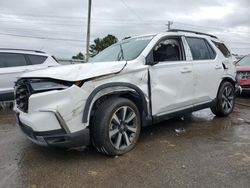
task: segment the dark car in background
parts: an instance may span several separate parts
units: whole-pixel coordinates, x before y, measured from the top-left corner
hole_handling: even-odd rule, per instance
[[[248,55],[246,56],[236,63],[237,69],[237,79],[242,89],[243,94],[245,92],[249,92],[250,94],[250,55]]]

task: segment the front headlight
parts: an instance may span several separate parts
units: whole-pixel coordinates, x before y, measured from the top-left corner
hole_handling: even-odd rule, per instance
[[[42,80],[36,79],[38,80],[32,80],[30,81],[30,85],[33,91],[36,92],[41,92],[53,90],[61,90],[66,89],[74,84],[73,82],[68,82],[53,80],[44,80],[40,79]]]

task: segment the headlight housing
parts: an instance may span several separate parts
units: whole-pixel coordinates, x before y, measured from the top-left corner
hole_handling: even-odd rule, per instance
[[[79,81],[75,82],[70,82],[58,80],[48,79],[31,79],[29,83],[32,90],[32,93],[36,93],[48,91],[55,90],[61,90],[66,89],[70,87],[74,84],[80,87],[81,85],[82,87],[82,82]]]
[[[68,88],[71,85],[63,85],[65,84],[50,81],[34,80],[36,81],[31,81],[30,84],[31,87],[34,92],[46,91],[51,90],[60,90]]]

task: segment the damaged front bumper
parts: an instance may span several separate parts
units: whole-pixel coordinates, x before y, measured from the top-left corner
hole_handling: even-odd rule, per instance
[[[19,117],[19,116],[18,112],[16,115],[16,119],[17,125],[21,130],[27,137],[30,140],[34,143],[41,146],[51,146],[56,147],[71,148],[89,145],[90,141],[90,136],[89,129],[87,128],[83,129],[83,130],[72,133],[68,133],[63,129],[64,128],[55,130],[38,132],[33,130],[32,128],[22,123]]]

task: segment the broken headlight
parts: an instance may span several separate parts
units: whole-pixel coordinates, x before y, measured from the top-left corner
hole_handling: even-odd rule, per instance
[[[52,80],[31,80],[30,83],[30,85],[33,91],[36,92],[41,92],[55,90],[61,90],[66,89],[74,84],[73,82],[56,81]]]

